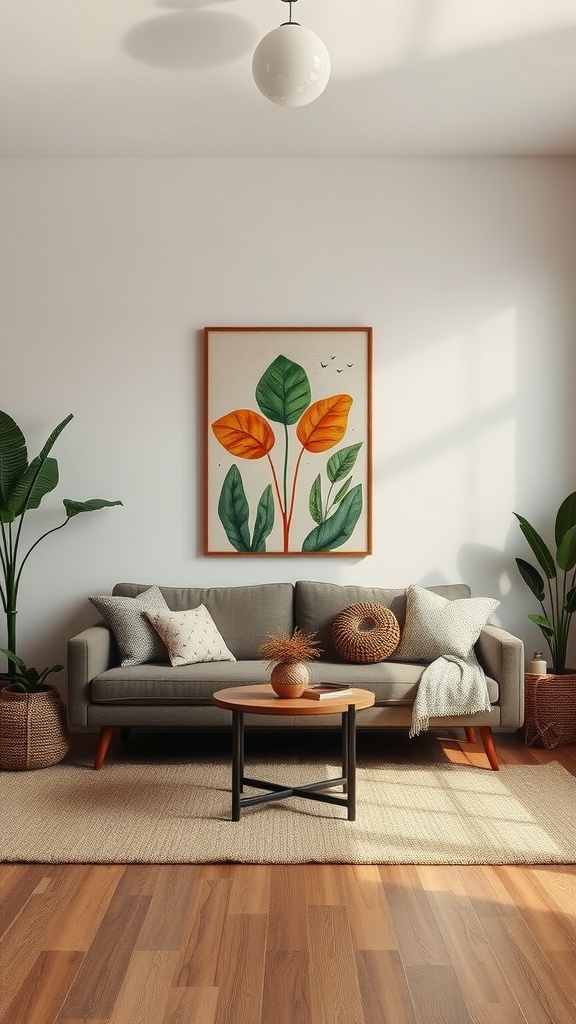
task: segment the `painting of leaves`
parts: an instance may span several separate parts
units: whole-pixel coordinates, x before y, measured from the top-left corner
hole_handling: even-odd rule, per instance
[[[206,443],[205,554],[368,554],[371,549],[371,438],[370,434],[371,328],[205,328]]]

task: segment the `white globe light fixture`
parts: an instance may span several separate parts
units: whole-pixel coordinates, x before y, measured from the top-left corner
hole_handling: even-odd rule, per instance
[[[323,41],[313,32],[292,21],[292,3],[297,0],[282,0],[289,3],[290,9],[289,20],[264,36],[254,52],[252,70],[255,83],[265,97],[276,104],[293,107],[303,106],[318,98],[326,87],[330,76],[331,65],[329,53]]]

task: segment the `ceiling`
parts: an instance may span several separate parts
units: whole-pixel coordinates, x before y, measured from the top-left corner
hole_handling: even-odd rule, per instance
[[[287,18],[288,6],[278,0],[0,0],[0,156],[355,156],[576,155],[576,0],[298,0],[292,17],[321,36],[332,55],[332,77],[324,94],[309,106],[293,109],[275,106],[261,96],[251,78],[251,55],[260,38]]]

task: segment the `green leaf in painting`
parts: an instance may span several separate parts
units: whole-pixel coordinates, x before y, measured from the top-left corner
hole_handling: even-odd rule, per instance
[[[303,367],[280,354],[266,370],[258,382],[255,394],[258,405],[263,415],[273,421],[288,425],[295,424],[311,402],[311,390],[307,374]]]
[[[313,519],[317,524],[321,524],[323,520],[322,501],[322,497],[321,478],[319,474],[314,481],[311,487],[309,497],[309,510]]]
[[[266,550],[266,540],[273,528],[275,515],[274,510],[274,503],[271,485],[269,483],[262,494],[258,504],[254,529],[251,547],[251,551],[256,552],[262,552]]]
[[[347,446],[334,453],[329,459],[327,465],[327,473],[329,480],[333,483],[343,479],[353,468],[359,451],[362,446],[362,442]]]
[[[349,539],[357,523],[363,509],[362,484],[357,484],[344,498],[333,515],[311,531],[305,539],[302,546],[302,551],[328,551],[340,546]]]
[[[349,488],[353,479],[351,475],[345,482],[343,486],[339,490],[336,495],[334,499],[334,504],[338,503],[343,499]]]
[[[230,542],[236,550],[244,552],[250,550],[250,541],[248,524],[249,516],[249,509],[240,472],[234,463],[228,471],[222,485],[218,506],[218,514]]]

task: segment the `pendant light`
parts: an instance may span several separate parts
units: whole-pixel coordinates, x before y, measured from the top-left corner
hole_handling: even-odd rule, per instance
[[[293,107],[303,106],[318,98],[324,90],[329,80],[331,67],[330,56],[324,43],[315,33],[292,20],[292,4],[298,0],[281,0],[289,4],[289,20],[263,37],[254,52],[252,70],[255,83],[265,97],[276,104]]]

